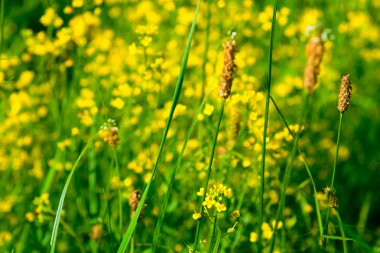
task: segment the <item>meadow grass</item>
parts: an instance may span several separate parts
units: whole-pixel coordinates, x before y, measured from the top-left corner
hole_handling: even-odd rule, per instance
[[[266,85],[265,104],[264,125],[262,147],[262,154],[261,161],[262,159],[260,178],[261,178],[260,187],[260,207],[258,229],[258,252],[262,252],[262,226],[264,219],[264,202],[265,180],[265,171],[266,151],[266,147],[267,133],[269,117],[269,104],[271,93],[270,95],[272,76],[272,67],[273,47],[275,31],[276,23],[276,19],[278,4],[279,0],[276,0],[274,4],[273,11],[271,26],[271,32],[269,48],[268,73],[267,81]]]

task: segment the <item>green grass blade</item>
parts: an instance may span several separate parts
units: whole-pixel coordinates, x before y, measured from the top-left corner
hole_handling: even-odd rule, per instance
[[[174,184],[175,177],[182,160],[184,152],[185,152],[187,145],[188,141],[191,137],[196,124],[198,120],[198,116],[201,112],[205,103],[207,96],[206,94],[197,112],[194,117],[194,119],[191,126],[190,127],[179,155],[174,169],[171,176],[167,191],[165,195],[160,214],[156,227],[154,234],[152,252],[156,252],[155,251],[157,247],[158,240],[162,223],[165,217],[166,210],[169,200],[171,193],[172,188]]]
[[[338,221],[341,234],[341,235],[343,239],[343,245],[344,253],[347,253],[348,252],[347,247],[346,237],[345,234],[342,221],[340,215],[338,211],[336,211]]]
[[[51,253],[55,251],[55,248],[57,236],[60,220],[61,215],[64,202],[68,187],[70,183],[72,177],[77,168],[80,161],[86,151],[88,147],[88,143],[82,151],[75,162],[67,179],[62,192],[57,211],[53,227],[53,229],[50,242],[51,248]]]
[[[217,253],[220,245],[221,239],[221,232],[219,228],[217,230],[217,234],[215,244],[213,249],[213,253]]]
[[[278,224],[283,215],[283,211],[285,204],[286,194],[286,190],[290,182],[292,170],[292,165],[296,154],[298,150],[298,143],[300,136],[301,128],[308,106],[308,102],[310,96],[306,90],[304,90],[302,103],[301,108],[302,108],[298,125],[300,129],[295,133],[295,137],[293,139],[293,145],[291,153],[288,157],[286,165],[281,189],[279,206],[277,210],[276,219],[274,227],[273,234],[270,240],[270,252],[273,252],[274,248],[277,231]]]
[[[350,240],[355,241],[351,238],[347,238],[336,236],[327,235],[323,235],[324,238],[334,240],[344,240],[342,241],[346,240],[346,241]]]
[[[332,190],[333,188],[334,190],[334,185],[336,170],[337,163],[338,157],[339,152],[340,140],[342,125],[343,117],[343,113],[340,113],[340,118],[339,123],[337,140],[336,145],[336,149],[334,162],[332,175],[331,184],[330,186]],[[324,230],[325,232],[326,235],[327,233],[330,216],[331,209],[329,206],[327,213]]]
[[[299,147],[298,148],[298,152],[300,155],[310,179],[313,188],[314,194],[315,205],[316,209],[317,217],[319,228],[320,235],[322,238],[323,234],[323,227],[322,218],[320,210],[319,203],[317,197],[317,189],[310,169],[306,160]],[[276,103],[272,96],[271,95],[271,100],[282,120],[290,135],[292,135],[294,139],[294,135],[294,134],[289,127],[289,126],[285,118]]]
[[[178,102],[183,82],[190,50],[191,43],[195,29],[196,20],[200,4],[200,0],[198,2],[195,12],[192,24],[188,38],[182,62],[180,71],[175,90],[172,101],[172,105],[171,108],[162,139],[157,157],[157,159],[148,183],[144,191],[139,204],[133,217],[123,238],[118,250],[118,253],[122,253],[125,252],[129,243],[134,230],[137,224],[137,220],[140,215],[142,208],[144,204],[151,185],[153,179],[155,175],[167,134],[169,130],[174,111]]]
[[[268,125],[270,89],[271,85],[272,67],[272,62],[273,46],[275,30],[276,18],[276,14],[279,0],[275,0],[273,12],[272,24],[270,42],[269,52],[268,73],[266,91],[265,107],[264,126],[263,136],[262,153],[261,175],[260,186],[260,194],[259,192],[260,198],[259,218],[258,231],[258,252],[260,253],[262,250],[262,231],[261,226],[263,222],[264,217],[264,201],[265,179],[265,168],[266,146],[266,142]]]

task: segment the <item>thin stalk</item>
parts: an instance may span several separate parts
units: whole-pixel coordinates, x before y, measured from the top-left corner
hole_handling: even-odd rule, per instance
[[[121,190],[119,186],[118,189],[118,202],[119,222],[119,227],[120,235],[124,234],[123,233],[122,229],[123,227],[123,220],[122,201]],[[118,159],[117,158],[116,147],[112,147],[113,158],[115,162],[115,172],[118,182],[120,182],[120,175]],[[98,85],[97,89],[98,87],[99,96],[102,106],[105,107],[105,105],[100,88]],[[109,122],[109,118],[107,112],[105,115],[105,120],[108,124],[108,127],[111,128],[111,123]]]
[[[334,162],[333,169],[332,177],[330,187],[332,189],[334,189],[334,183],[336,171],[337,162],[338,158],[339,149],[341,132],[343,117],[343,113],[340,113],[340,118],[339,123],[337,140],[336,145],[336,149]],[[329,207],[327,211],[327,214],[324,229],[324,234],[327,234],[328,227],[331,210],[331,207]]]
[[[119,228],[120,234],[123,234],[123,218],[122,201],[121,190],[119,186],[118,188],[118,202],[119,220]],[[116,176],[119,183],[120,180],[120,174],[118,161],[117,159],[116,148],[112,148],[114,158],[115,162],[115,168]]]
[[[98,211],[98,200],[96,192],[97,180],[96,160],[95,153],[95,149],[94,140],[92,140],[90,144],[89,160],[88,177],[89,183],[88,187],[89,191],[89,203],[90,215],[93,220],[96,215],[97,215]],[[95,137],[95,127],[92,127],[92,131],[91,135]]]
[[[216,212],[213,224],[213,228],[212,233],[211,241],[209,249],[208,253],[209,251],[209,253],[213,252],[214,244],[215,246],[216,236],[217,220],[217,212]]]
[[[301,114],[298,126],[299,126],[299,129],[294,138],[292,150],[288,157],[284,175],[283,183],[282,184],[280,201],[279,206],[277,210],[275,226],[274,227],[273,234],[270,241],[270,252],[273,252],[274,248],[277,231],[278,224],[283,215],[283,211],[285,204],[286,194],[286,190],[290,182],[292,169],[292,165],[296,154],[298,150],[298,141],[299,141],[302,124],[308,105],[309,94],[305,90],[304,93],[304,98],[302,104]]]
[[[200,105],[198,111],[195,115],[192,123],[190,127],[179,155],[174,169],[172,173],[168,187],[163,201],[159,218],[157,222],[156,228],[154,234],[153,241],[152,252],[155,252],[157,248],[157,245],[160,232],[163,221],[164,220],[167,207],[170,197],[173,185],[174,185],[175,177],[180,166],[183,156],[184,153],[186,149],[188,141],[191,137],[194,129],[197,122],[198,116],[203,108],[204,105],[207,97],[207,94]]]
[[[339,124],[337,140],[336,146],[336,150],[334,162],[333,171],[331,182],[331,187],[333,190],[335,177],[336,171],[336,169],[338,157],[340,142],[341,131],[342,125],[343,113],[340,113],[340,117]]]
[[[51,248],[50,253],[54,253],[58,231],[60,220],[61,215],[64,202],[67,191],[72,177],[77,168],[80,161],[86,151],[88,147],[88,144],[86,144],[82,151],[75,162],[67,179],[63,189],[59,203],[59,205],[57,210],[52,233],[50,242]]]
[[[105,191],[103,187],[103,192],[105,203],[107,219],[108,224],[109,234],[111,235],[113,234],[112,229],[110,216],[107,200],[107,196]],[[112,251],[110,252],[114,252],[114,246],[112,238],[111,239],[111,249]]]
[[[270,90],[271,84],[272,66],[272,62],[273,46],[275,29],[276,19],[276,14],[279,0],[275,0],[273,12],[271,32],[270,41],[269,53],[268,72],[266,91],[265,107],[264,124],[263,138],[262,151],[261,178],[260,185],[260,194],[259,192],[260,200],[259,216],[258,233],[258,252],[261,253],[262,249],[262,230],[261,226],[263,222],[264,218],[264,201],[265,179],[265,168],[266,146],[266,142],[268,125],[269,111],[269,106]]]
[[[336,213],[339,225],[340,230],[343,240],[343,249],[344,253],[345,253],[349,252],[347,250],[347,243],[345,233],[343,228],[343,224],[339,213],[337,209],[336,212]]]
[[[219,116],[216,130],[213,142],[212,150],[209,162],[208,170],[206,180],[204,187],[204,192],[201,204],[200,210],[200,214],[202,214],[204,210],[203,202],[205,201],[206,195],[208,188],[209,180],[210,178],[212,165],[218,136],[221,123],[224,111],[225,101],[227,100],[223,99],[222,100],[221,107]],[[194,247],[193,251],[196,252],[199,241],[200,230],[201,228],[201,219],[200,219],[197,224],[196,232],[195,236]]]
[[[206,20],[206,27],[205,42],[205,46],[203,54],[202,73],[202,90],[201,97],[204,97],[205,90],[206,84],[206,70],[207,58],[209,46],[209,41],[210,25],[210,21],[211,13],[210,8],[211,4],[211,0],[207,0]]]
[[[304,156],[299,147],[298,148],[298,152],[300,155],[303,163],[309,176],[313,189],[314,193],[314,197],[316,210],[318,222],[320,235],[322,238],[323,234],[323,227],[321,214],[319,204],[317,197],[317,189],[310,169],[308,165]],[[290,135],[292,135],[294,141],[294,135],[289,126],[285,118],[277,105],[274,100],[271,96],[271,100],[276,109],[280,116]]]
[[[124,253],[126,250],[131,238],[137,224],[137,220],[141,212],[144,205],[158,166],[166,139],[170,126],[176,106],[177,106],[183,82],[187,64],[190,50],[191,43],[195,29],[195,25],[200,3],[200,0],[198,0],[197,6],[195,11],[193,20],[182,61],[180,71],[172,101],[172,104],[167,121],[162,139],[160,145],[155,164],[150,178],[141,198],[141,199],[133,217],[123,238],[118,250],[118,253]]]

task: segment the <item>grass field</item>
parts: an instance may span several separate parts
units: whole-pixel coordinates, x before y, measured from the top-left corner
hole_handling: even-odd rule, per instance
[[[379,151],[380,129],[379,99],[380,95],[380,0],[337,1],[319,0],[298,1],[202,0],[74,0],[0,1],[0,252],[288,252],[380,252],[380,200],[378,192],[380,159]]]

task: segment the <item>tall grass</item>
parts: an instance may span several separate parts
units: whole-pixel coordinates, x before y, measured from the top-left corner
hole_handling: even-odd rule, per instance
[[[299,130],[295,133],[295,137],[293,139],[293,146],[291,151],[288,157],[286,165],[282,184],[281,185],[280,202],[277,210],[275,223],[272,236],[270,242],[270,252],[273,252],[278,228],[278,224],[283,215],[283,211],[285,204],[286,190],[290,182],[293,163],[295,157],[298,150],[298,142],[300,138],[300,134],[302,130],[303,123],[306,111],[307,111],[309,98],[309,93],[304,89],[302,104],[301,105],[301,110],[300,117],[298,125]]]
[[[265,173],[266,143],[268,126],[269,118],[269,104],[271,87],[272,73],[272,60],[274,37],[275,33],[276,19],[276,15],[279,1],[275,0],[273,11],[271,32],[270,39],[269,53],[268,70],[268,74],[266,86],[265,104],[264,123],[263,137],[262,148],[262,156],[261,171],[260,176],[261,176],[259,193],[260,197],[259,213],[258,236],[258,252],[260,253],[262,250],[262,228],[261,228],[264,218],[264,202],[265,180]]]
[[[55,252],[55,249],[58,231],[63,206],[67,191],[71,181],[72,177],[74,174],[78,166],[80,161],[85,153],[88,147],[88,144],[86,144],[82,151],[75,162],[73,166],[67,179],[62,192],[61,195],[55,219],[51,236],[50,244],[51,248],[50,252],[52,253]]]
[[[167,206],[168,205],[175,179],[178,170],[181,164],[183,156],[187,146],[187,144],[192,135],[194,129],[196,125],[198,118],[198,116],[203,108],[207,97],[207,95],[206,95],[203,100],[197,112],[194,117],[193,121],[188,131],[187,135],[185,139],[176,163],[171,175],[167,190],[165,194],[161,209],[160,208],[160,213],[156,226],[154,233],[152,251],[155,252],[158,246],[158,241],[162,225],[165,217]]]
[[[154,167],[151,176],[147,185],[144,191],[139,204],[123,238],[118,250],[118,253],[121,253],[126,251],[128,245],[134,230],[137,224],[137,220],[140,215],[142,209],[145,202],[159,163],[162,152],[170,126],[173,116],[176,107],[178,102],[186,70],[187,63],[189,55],[191,43],[195,29],[196,20],[200,4],[200,0],[198,0],[197,6],[195,12],[186,46],[178,78],[175,90],[172,101],[172,105],[169,114],[161,142]]]

